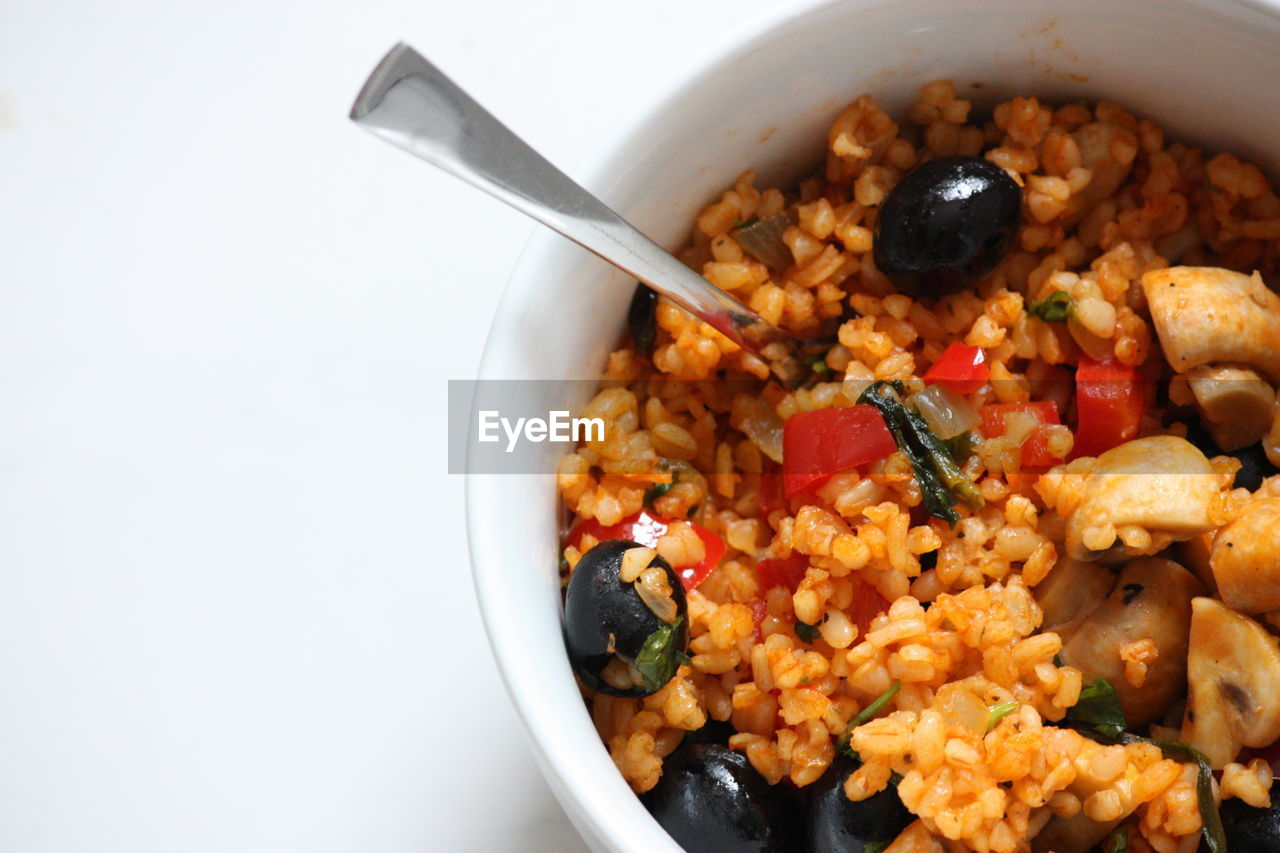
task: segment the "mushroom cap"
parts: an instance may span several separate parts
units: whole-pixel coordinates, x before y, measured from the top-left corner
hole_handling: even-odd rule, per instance
[[[1062,556],[1048,574],[1034,589],[1034,595],[1043,612],[1042,631],[1057,633],[1065,643],[1084,620],[1101,605],[1116,584],[1115,575],[1107,568],[1095,562],[1085,562]]]
[[[1235,759],[1242,747],[1264,747],[1280,738],[1280,645],[1257,622],[1232,610],[1215,599],[1198,597],[1193,600],[1187,663],[1188,702],[1180,738],[1204,753],[1216,770]]]
[[[1103,677],[1113,686],[1128,724],[1138,728],[1159,718],[1182,692],[1185,676],[1193,598],[1204,593],[1204,587],[1194,575],[1173,561],[1148,556],[1126,564],[1110,594],[1076,629],[1061,650],[1063,662],[1082,671],[1086,682]],[[1159,654],[1150,664],[1147,678],[1141,687],[1135,687],[1125,678],[1125,664],[1118,651],[1127,644],[1146,639],[1152,640]]]
[[[1149,272],[1143,276],[1142,285],[1162,348],[1170,365],[1177,373],[1185,373],[1200,365],[1231,363],[1250,365],[1273,379],[1280,379],[1280,297],[1268,289],[1257,272],[1251,276],[1222,268],[1178,266]]]
[[[1210,563],[1222,601],[1234,610],[1254,614],[1280,610],[1280,540],[1276,537],[1280,529],[1280,497],[1251,499],[1242,509],[1237,517],[1214,538],[1210,558]]]
[[[1218,518],[1227,479],[1216,471],[1201,451],[1184,439],[1172,436],[1152,436],[1128,441],[1100,455],[1084,480],[1081,500],[1066,522],[1067,555],[1080,561],[1115,556],[1116,539],[1121,539],[1120,552],[1132,556],[1156,553],[1175,541],[1184,540],[1217,527],[1224,519]],[[1142,536],[1126,536],[1126,530],[1149,534],[1144,543],[1133,546],[1130,541],[1142,541]]]
[[[1273,422],[1272,413],[1275,402],[1275,392],[1253,369],[1232,365],[1205,365],[1191,370],[1186,377],[1206,426],[1219,448],[1228,453],[1254,444],[1266,435]]]

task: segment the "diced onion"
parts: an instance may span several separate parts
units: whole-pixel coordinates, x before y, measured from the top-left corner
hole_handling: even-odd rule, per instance
[[[734,400],[731,418],[733,425],[747,435],[762,453],[771,460],[779,463],[783,462],[783,424],[774,407],[763,399],[740,395]]]
[[[793,263],[792,253],[782,238],[784,231],[798,222],[797,212],[793,207],[773,216],[735,228],[731,233],[741,248],[748,254],[776,272],[784,270]]]
[[[965,396],[949,389],[945,385],[937,384],[928,387],[911,398],[913,405],[933,432],[941,439],[948,439],[973,429],[980,424],[981,419],[977,411]]]

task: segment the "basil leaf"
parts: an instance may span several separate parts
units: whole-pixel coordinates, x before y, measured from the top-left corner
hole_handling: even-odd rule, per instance
[[[1113,687],[1104,679],[1099,678],[1081,690],[1077,704],[1067,711],[1066,719],[1078,728],[1091,729],[1107,737],[1117,738],[1125,731],[1126,723],[1123,712]]]
[[[1159,747],[1166,756],[1178,760],[1196,763],[1198,767],[1197,778],[1197,800],[1202,822],[1202,836],[1209,853],[1226,853],[1227,845],[1221,818],[1212,788],[1212,768],[1206,756],[1198,750],[1184,742],[1142,738],[1130,735],[1125,742],[1145,742]]]
[[[1010,700],[990,706],[988,710],[987,731],[993,730],[1001,719],[1017,710],[1020,705],[1019,701]]]
[[[959,467],[946,444],[929,427],[920,414],[912,410],[907,410],[908,421],[915,439],[925,450],[932,465],[949,491],[961,502],[973,510],[981,509],[985,502],[977,487]]]
[[[953,506],[960,500],[973,509],[980,508],[984,502],[976,486],[959,468],[946,446],[928,426],[920,415],[909,410],[894,393],[885,390],[886,386],[901,394],[902,382],[873,382],[860,396],[857,403],[872,405],[879,411],[899,448],[911,463],[916,480],[921,490],[924,506],[929,513],[954,525],[961,518]]]
[[[683,651],[677,645],[684,616],[679,616],[671,625],[663,625],[649,635],[636,658],[633,665],[643,678],[646,690],[653,692],[659,690],[669,682],[678,668]]]
[[[1047,322],[1066,322],[1075,310],[1075,303],[1071,296],[1064,290],[1056,290],[1045,300],[1031,303],[1027,308],[1027,312]]]
[[[1197,766],[1197,802],[1202,822],[1202,836],[1207,853],[1227,853],[1227,844],[1220,814],[1214,797],[1212,768],[1206,756],[1198,750],[1184,742],[1159,740],[1123,732],[1115,736],[1108,736],[1084,728],[1080,733],[1106,745],[1144,743],[1158,747],[1166,758],[1184,762],[1194,762]]]
[[[1118,828],[1110,834],[1104,842],[1103,849],[1105,853],[1127,853],[1129,845],[1129,832],[1128,828],[1123,826]]]
[[[977,444],[974,433],[970,431],[966,431],[950,438],[942,440],[950,455],[957,461],[968,459],[973,454]]]

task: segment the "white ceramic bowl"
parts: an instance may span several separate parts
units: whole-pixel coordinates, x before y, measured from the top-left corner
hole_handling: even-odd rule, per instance
[[[801,0],[753,21],[695,59],[694,67],[671,82],[575,176],[628,219],[673,250],[686,240],[695,212],[749,167],[758,169],[761,186],[793,181],[821,159],[829,123],[841,106],[866,91],[898,115],[925,81],[951,77],[962,96],[988,100],[1032,92],[1055,100],[1105,96],[1159,122],[1169,134],[1278,167],[1280,153],[1280,0],[829,0]],[[676,846],[640,805],[610,762],[578,694],[562,647],[557,566],[557,497],[551,476],[472,477],[468,481],[469,537],[478,598],[496,658],[544,772],[569,816],[592,848],[601,851],[677,851]],[[632,281],[558,236],[543,231],[532,240],[507,286],[487,343],[481,379],[586,378],[598,375],[606,355],[621,339]]]

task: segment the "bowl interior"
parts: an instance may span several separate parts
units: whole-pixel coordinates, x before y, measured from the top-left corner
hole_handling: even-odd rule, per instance
[[[870,92],[897,116],[926,81],[950,77],[961,95],[990,104],[1014,94],[1034,94],[1049,101],[1105,97],[1157,122],[1169,135],[1256,161],[1275,171],[1277,152],[1266,150],[1280,135],[1276,80],[1280,80],[1280,8],[1268,0],[1243,3],[1182,0],[1055,0],[1030,5],[1013,0],[853,0],[828,3],[807,0],[753,21],[691,61],[698,67],[675,81],[633,119],[577,177],[633,223],[673,250],[687,240],[694,214],[748,168],[756,169],[760,187],[793,182],[822,160],[828,125],[845,103]],[[545,475],[468,477],[469,532],[478,597],[497,660],[547,776],[574,823],[596,850],[677,850],[631,794],[597,738],[563,654],[556,564],[558,503],[552,473],[558,446],[545,444]],[[633,281],[556,235],[542,232],[531,241],[506,290],[493,326],[481,371],[481,379],[588,379],[599,376],[606,354],[620,342]],[[586,383],[577,383],[570,404],[583,402]]]

